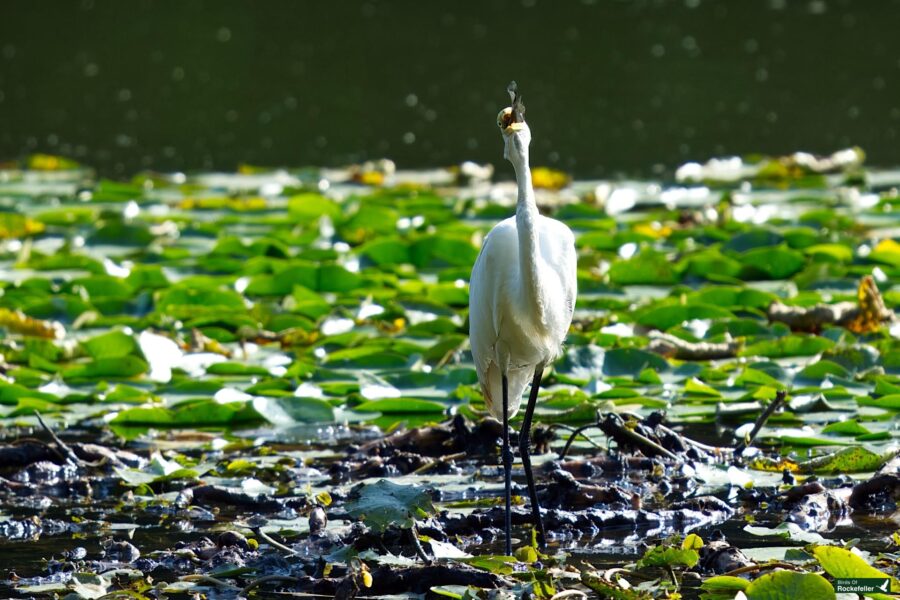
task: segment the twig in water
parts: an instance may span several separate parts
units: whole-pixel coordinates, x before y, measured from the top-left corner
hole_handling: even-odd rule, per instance
[[[796,571],[800,570],[797,566],[786,562],[775,561],[770,563],[758,564],[744,566],[725,573],[721,576],[736,576],[747,573],[778,568],[781,568]]]
[[[293,556],[297,553],[291,548],[285,545],[280,543],[267,534],[257,527],[253,529],[254,533],[259,537],[263,539],[268,543],[274,547],[281,550],[286,552]]]
[[[773,400],[760,415],[749,435],[743,440],[739,441],[734,450],[735,456],[740,456],[742,453],[753,441],[767,421],[778,408],[784,404],[786,397],[786,391],[780,389]]]
[[[650,457],[655,456],[662,456],[674,460],[678,458],[675,454],[652,440],[625,425],[620,417],[613,413],[608,413],[606,418],[598,424],[598,425],[608,437],[614,440],[621,446],[623,442],[633,445],[645,455]]]
[[[426,463],[418,468],[414,470],[410,473],[416,475],[426,472],[438,464],[452,460],[463,459],[468,455],[465,451],[453,454],[445,455]]]
[[[673,567],[670,564],[667,568],[673,583],[677,591],[680,587],[680,584],[678,580],[675,572]]]
[[[559,461],[565,459],[570,448],[575,439],[584,431],[591,428],[595,428],[599,427],[598,423],[589,423],[591,424],[584,425],[577,428],[569,428],[572,433],[569,437],[560,455]],[[598,449],[600,446],[585,436],[583,437]]]
[[[63,462],[66,462],[67,457],[60,453],[59,449],[53,445],[45,442],[37,438],[26,437],[17,439],[10,442],[10,446],[20,446],[28,444],[36,444],[46,448]]]
[[[272,581],[283,581],[296,583],[300,583],[302,580],[296,577],[281,575],[268,575],[259,578],[251,582],[239,592],[239,597],[247,596],[250,591],[263,584]]]
[[[583,599],[587,599],[587,594],[583,591],[572,589],[561,591],[553,595],[549,600],[562,600],[566,598],[574,597],[578,597]]]
[[[417,530],[414,521],[410,529],[410,532],[416,552],[420,559],[427,565],[431,565],[432,563],[431,559],[426,555],[424,550],[419,539]]]
[[[210,583],[219,587],[236,590],[242,589],[239,587],[225,581],[203,574],[192,574],[180,578],[179,581],[186,581],[190,582],[199,581]]]
[[[107,462],[106,458],[93,462],[85,461],[77,456],[73,450],[68,445],[64,443],[42,418],[41,414],[36,409],[34,413],[38,421],[42,427],[50,436],[58,447],[70,461],[77,465],[85,467],[97,467],[101,466]]]
[[[724,452],[730,453],[734,451],[730,448],[711,446],[692,439],[660,423],[654,426],[656,430],[675,437],[687,444],[710,454],[720,454]],[[624,412],[620,415],[629,416],[637,420],[642,420],[641,416],[632,412]]]

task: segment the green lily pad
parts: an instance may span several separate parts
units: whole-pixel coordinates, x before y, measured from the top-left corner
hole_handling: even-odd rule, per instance
[[[667,330],[674,326],[693,319],[716,319],[729,318],[735,316],[728,310],[717,306],[701,304],[685,305],[678,304],[658,307],[642,313],[637,317],[637,322],[642,325],[662,330]]]
[[[352,492],[353,497],[346,505],[347,512],[354,518],[361,520],[370,528],[377,532],[382,532],[392,525],[407,528],[411,527],[416,519],[424,518],[433,513],[434,509],[430,495],[419,487],[407,485],[399,485],[386,480],[381,480],[373,484],[364,484],[355,488]]]
[[[798,600],[802,598],[827,600],[837,598],[834,589],[830,583],[822,576],[814,573],[805,573],[783,570],[765,574],[757,578],[743,590],[748,600]]]
[[[605,352],[602,368],[604,375],[611,376],[629,375],[634,376],[639,374],[646,369],[651,369],[657,372],[669,371],[669,363],[663,358],[657,354],[634,348],[617,348]]]
[[[835,578],[891,578],[890,589],[892,593],[900,593],[900,581],[896,577],[891,577],[868,563],[860,556],[847,549],[835,546],[818,545],[813,548],[813,554],[827,573]],[[868,595],[874,598],[879,596],[888,599],[888,595]]]
[[[699,553],[693,549],[658,545],[649,549],[638,562],[638,568],[651,567],[693,567],[699,560]]]
[[[326,423],[335,421],[335,411],[331,404],[321,399],[305,397],[281,396],[277,397],[258,397],[253,400],[253,409],[273,424],[287,426],[298,423]]]
[[[172,427],[183,426],[201,427],[206,426],[248,424],[262,422],[262,417],[249,402],[238,401],[234,402],[220,403],[208,398],[198,398],[184,401],[170,408],[145,406],[130,408],[119,412],[111,422],[120,425],[138,425]]]
[[[443,413],[446,409],[445,405],[432,401],[410,398],[389,398],[364,402],[354,407],[354,410],[361,412],[376,412],[386,414],[405,414],[428,413]]]
[[[883,455],[860,446],[856,446],[842,449],[834,453],[810,459],[799,464],[800,468],[805,472],[812,472],[826,474],[873,472],[880,468],[892,455]]]

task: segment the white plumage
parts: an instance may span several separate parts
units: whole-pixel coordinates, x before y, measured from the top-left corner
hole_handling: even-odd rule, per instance
[[[511,487],[512,453],[510,449],[509,419],[518,412],[524,391],[531,380],[532,386],[519,438],[519,447],[527,482],[532,511],[540,546],[545,546],[545,534],[529,454],[530,427],[543,368],[558,358],[572,319],[576,295],[576,256],[573,233],[563,223],[540,215],[536,206],[529,164],[530,129],[524,120],[524,106],[514,82],[508,87],[513,104],[499,113],[498,122],[504,142],[504,157],[510,161],[515,169],[518,188],[516,215],[497,224],[485,239],[471,275],[469,321],[471,350],[485,401],[491,413],[501,421],[504,471],[506,553],[511,554]]]
[[[472,272],[470,287],[470,344],[477,372],[488,408],[495,417],[502,420],[501,377],[504,360],[508,360],[509,418],[518,413],[522,396],[538,365],[547,365],[559,358],[564,340],[571,323],[576,293],[576,263],[573,234],[567,226],[558,221],[538,215],[533,233],[538,251],[533,259],[520,259],[519,235],[529,235],[527,229],[520,234],[517,225],[518,215],[499,222],[487,236]],[[534,259],[538,285],[536,289],[528,289],[528,278],[522,275],[521,263]]]

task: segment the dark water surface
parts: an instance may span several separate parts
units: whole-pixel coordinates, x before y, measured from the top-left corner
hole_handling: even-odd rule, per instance
[[[834,0],[742,2],[703,0],[620,2],[381,2],[218,1],[6,0],[0,20],[0,159],[11,159],[35,150],[69,155],[117,177],[143,170],[233,169],[240,162],[269,165],[329,165],[388,155],[404,168],[451,164],[466,159],[500,162],[501,145],[493,122],[505,100],[504,85],[514,77],[522,85],[534,134],[533,162],[559,166],[581,176],[664,173],[686,160],[731,153],[782,153],[800,149],[824,152],[856,143],[866,149],[872,164],[895,165],[900,111],[900,46],[895,41],[900,8],[898,1],[856,2]]]

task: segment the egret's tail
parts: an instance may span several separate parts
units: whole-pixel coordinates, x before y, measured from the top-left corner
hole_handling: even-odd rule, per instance
[[[481,387],[486,406],[491,414],[497,419],[502,421],[502,379],[499,367],[495,363],[490,363],[481,380]],[[533,374],[524,369],[512,369],[508,375],[509,411],[510,418],[517,414],[520,406],[523,394]]]

